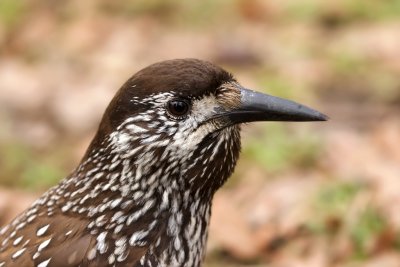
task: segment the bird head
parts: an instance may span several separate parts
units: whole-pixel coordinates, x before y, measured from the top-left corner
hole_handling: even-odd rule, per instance
[[[194,59],[179,59],[166,61],[151,65],[132,76],[122,87],[111,102],[104,115],[98,133],[89,150],[107,145],[109,155],[113,155],[134,168],[140,169],[143,179],[150,179],[148,186],[156,184],[162,188],[183,187],[193,193],[201,193],[211,196],[225,181],[233,171],[240,151],[240,124],[255,121],[319,121],[326,120],[326,116],[307,107],[291,101],[246,89],[237,82],[230,73],[208,62]]]

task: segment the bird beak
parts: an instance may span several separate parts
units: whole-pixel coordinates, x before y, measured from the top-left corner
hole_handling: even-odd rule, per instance
[[[240,89],[241,93],[241,104],[236,108],[228,112],[227,117],[234,123],[241,123],[257,121],[325,121],[329,118],[322,113],[300,104],[292,101],[246,89],[241,87]]]

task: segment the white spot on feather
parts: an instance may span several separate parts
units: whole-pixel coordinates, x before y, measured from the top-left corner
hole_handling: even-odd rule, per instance
[[[13,245],[16,246],[20,243],[23,238],[23,236],[22,236],[18,237],[18,238],[14,240]]]
[[[47,267],[51,259],[50,257],[48,260],[44,261],[37,265],[37,267]]]
[[[39,237],[45,234],[48,229],[50,225],[51,224],[48,224],[42,227],[37,230],[36,235]]]
[[[46,240],[41,243],[38,248],[38,252],[40,252],[48,246],[52,239],[53,238],[50,238]]]
[[[26,248],[23,248],[17,251],[13,254],[12,254],[11,258],[14,259],[18,258],[19,257],[25,252]]]

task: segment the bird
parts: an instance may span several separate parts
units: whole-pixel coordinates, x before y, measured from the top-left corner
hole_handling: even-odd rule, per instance
[[[134,267],[165,266],[201,266],[204,258],[214,193],[222,186],[233,172],[241,151],[240,130],[248,123],[258,121],[326,121],[327,116],[313,109],[295,102],[245,88],[229,72],[210,62],[197,59],[173,59],[155,63],[137,72],[123,84],[107,107],[94,137],[78,166],[64,179],[45,193],[10,223],[0,228],[0,267],[130,266]]]

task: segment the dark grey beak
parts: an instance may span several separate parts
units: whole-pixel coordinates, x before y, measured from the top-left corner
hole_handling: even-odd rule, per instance
[[[240,123],[258,121],[325,121],[329,118],[327,116],[317,111],[305,106],[292,101],[257,92],[244,88],[240,88],[241,92],[241,105],[237,108],[232,110],[227,114],[232,123]]]

